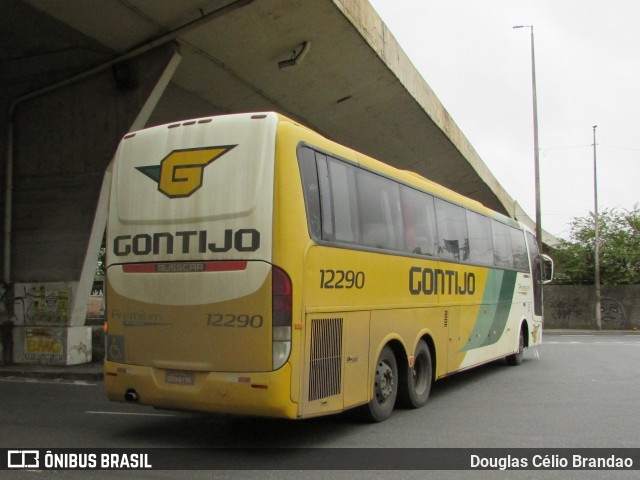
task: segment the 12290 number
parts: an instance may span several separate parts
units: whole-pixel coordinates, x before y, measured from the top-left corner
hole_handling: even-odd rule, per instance
[[[357,272],[349,270],[346,271],[342,270],[321,269],[320,272],[320,288],[325,289],[349,289],[353,288],[362,289],[365,284],[365,276],[364,272],[360,271]]]
[[[216,327],[239,328],[259,328],[263,326],[264,320],[262,315],[255,315],[241,314],[237,315],[233,314],[217,314],[209,313],[207,317],[207,326]]]

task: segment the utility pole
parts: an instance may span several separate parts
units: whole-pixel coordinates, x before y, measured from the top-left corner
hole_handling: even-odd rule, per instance
[[[598,207],[597,184],[597,173],[596,150],[596,131],[597,125],[593,125],[593,151],[594,185],[594,236],[595,274],[594,278],[595,290],[595,312],[596,326],[597,330],[602,330],[601,309],[601,297],[600,274],[599,241],[599,220]]]
[[[533,121],[534,139],[534,170],[535,180],[536,236],[539,251],[541,254],[543,250],[541,209],[540,186],[539,146],[538,135],[538,123],[537,100],[536,72],[535,63],[534,36],[533,25],[519,25],[512,27],[515,29],[526,28],[530,29],[531,62],[532,76]]]

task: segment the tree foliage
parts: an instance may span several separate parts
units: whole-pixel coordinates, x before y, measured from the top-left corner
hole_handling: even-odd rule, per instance
[[[617,209],[607,209],[598,215],[600,262],[600,276],[602,285],[640,284],[640,207],[637,203],[632,211]],[[577,217],[571,222],[570,239],[550,249],[550,253],[555,263],[555,283],[570,284],[593,284],[595,280],[595,229],[594,214],[586,217]]]
[[[96,268],[94,275],[94,282],[100,282],[104,281],[105,270],[106,266],[106,233],[103,237],[100,249],[98,255],[97,263]]]

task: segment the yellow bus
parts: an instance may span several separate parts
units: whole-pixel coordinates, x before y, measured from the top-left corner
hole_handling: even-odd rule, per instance
[[[524,348],[540,344],[542,333],[542,286],[545,269],[533,235],[515,221],[413,173],[396,169],[338,144],[275,112],[209,117],[153,127],[128,134],[122,140],[115,157],[107,233],[105,389],[110,400],[135,402],[159,408],[279,417],[298,419],[334,413],[358,407],[373,421],[385,420],[398,405],[416,409],[426,403],[433,380],[504,357],[512,364],[521,363]]]

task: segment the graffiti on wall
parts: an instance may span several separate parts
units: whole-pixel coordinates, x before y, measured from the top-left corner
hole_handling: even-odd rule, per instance
[[[553,319],[560,322],[567,321],[577,318],[580,318],[584,313],[584,303],[578,299],[569,297],[570,298],[565,298],[554,300],[550,303],[550,314]]]
[[[32,360],[63,361],[65,356],[64,351],[64,331],[60,329],[30,327],[25,329],[25,340],[24,351],[25,359]]]
[[[623,305],[615,299],[610,297],[603,297],[601,300],[601,319],[603,328],[616,329],[622,329],[626,327],[626,318]]]
[[[596,328],[595,301],[595,290],[592,285],[546,285],[544,297],[545,317],[545,329],[566,328],[591,329]],[[601,325],[604,330],[640,330],[640,285],[619,285],[617,286],[603,286],[601,294]]]
[[[590,326],[595,322],[593,311],[593,304],[586,303],[581,299],[577,297],[565,297],[550,301],[547,305],[547,310],[546,314],[553,322],[554,326],[559,327],[569,326],[574,327],[581,325]],[[623,329],[628,327],[624,308],[621,302],[611,297],[601,297],[601,323],[603,329]]]

